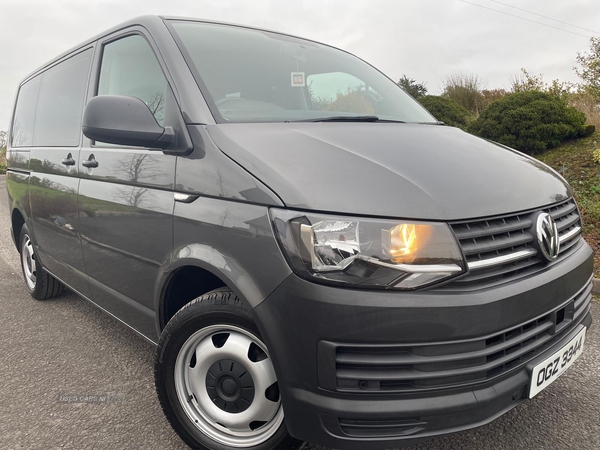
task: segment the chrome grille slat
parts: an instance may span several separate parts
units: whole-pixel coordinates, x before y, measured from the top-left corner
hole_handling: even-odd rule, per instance
[[[536,257],[534,252],[534,256],[530,256],[525,259],[518,260],[511,264],[505,264],[491,267],[486,271],[477,271],[482,273],[473,274],[463,279],[456,280],[456,285],[473,284],[480,282],[484,282],[492,276],[496,277],[512,273],[519,270],[522,273],[527,270],[536,266],[544,261],[541,257]]]
[[[480,260],[472,261],[468,263],[469,269],[473,270],[486,268],[491,267],[500,266],[518,261],[524,259],[530,258],[536,255],[537,251],[534,249],[522,249],[505,255],[501,255],[490,258]]]
[[[534,222],[539,212],[544,211],[551,215],[557,223],[561,245],[558,260],[562,259],[567,253],[581,238],[581,222],[575,201],[570,199],[553,206],[489,219],[458,222],[451,225],[465,255],[470,272],[437,289],[450,290],[467,286],[473,289],[479,286],[510,281],[543,269],[549,263],[541,256],[537,255],[535,244],[537,239]]]
[[[563,255],[580,241],[580,239],[581,235],[578,235],[577,238],[561,243],[560,255]]]
[[[560,235],[559,241],[562,243],[569,240],[576,236],[582,232],[581,227],[577,226],[573,228]]]

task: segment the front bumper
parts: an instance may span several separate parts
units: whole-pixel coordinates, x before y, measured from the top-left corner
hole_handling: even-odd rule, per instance
[[[461,293],[430,290],[418,292],[394,292],[345,289],[310,283],[292,275],[278,287],[274,293],[254,310],[255,319],[270,350],[278,377],[289,432],[296,438],[334,448],[365,450],[407,446],[430,437],[468,429],[488,423],[527,399],[531,369],[575,335],[581,326],[590,327],[590,286],[594,254],[583,239],[577,250],[568,258],[532,276],[491,288]],[[543,325],[545,320],[554,320],[556,325],[543,334],[548,341],[535,352],[525,354],[499,371],[488,371],[472,382],[450,377],[446,386],[427,385],[399,385],[386,390],[377,382],[360,382],[364,390],[340,382],[340,373],[336,367],[336,347],[384,348],[386,357],[390,346],[403,346],[395,355],[402,355],[405,348],[421,348],[434,353],[445,347],[475,346],[500,334],[508,342],[516,328],[527,333],[531,323]],[[412,369],[408,372],[421,376],[423,372]],[[465,371],[461,366],[454,375]],[[405,366],[395,371],[405,373]],[[382,376],[390,373],[387,366]]]

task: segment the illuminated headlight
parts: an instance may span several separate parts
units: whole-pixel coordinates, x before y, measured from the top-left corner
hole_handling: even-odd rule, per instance
[[[455,237],[447,225],[443,223],[400,221],[328,216],[317,214],[307,214],[286,210],[270,209],[278,239],[294,271],[302,277],[321,281],[373,288],[404,289],[415,289],[444,281],[465,272],[465,263]]]

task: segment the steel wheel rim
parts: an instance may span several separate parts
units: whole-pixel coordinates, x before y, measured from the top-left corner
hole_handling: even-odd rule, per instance
[[[37,266],[34,252],[32,243],[28,235],[25,235],[22,248],[21,255],[22,264],[25,280],[30,290],[34,290],[36,286],[36,276]]]
[[[198,331],[188,338],[179,351],[175,365],[174,374],[175,388],[180,404],[190,420],[204,435],[221,444],[239,448],[256,446],[266,441],[274,435],[282,424],[284,416],[279,393],[275,402],[272,395],[273,387],[277,382],[273,366],[265,345],[258,338],[248,331],[238,327],[229,325],[213,325]],[[222,409],[222,398],[214,400],[209,393],[209,384],[218,378],[213,376],[217,363],[225,360],[237,363],[245,368],[252,380],[254,391],[251,403],[241,412],[230,412]],[[254,361],[250,358],[251,348],[260,352],[264,359]],[[233,375],[227,373],[228,367],[223,367],[225,376]],[[217,346],[223,338],[228,336],[221,346]],[[248,389],[240,385],[243,393]],[[266,395],[271,392],[271,399]],[[247,374],[242,377],[247,380]]]

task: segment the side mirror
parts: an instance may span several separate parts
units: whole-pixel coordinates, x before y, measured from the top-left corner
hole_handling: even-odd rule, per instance
[[[91,140],[121,145],[136,146],[165,149],[174,141],[174,133],[171,127],[164,128],[159,125],[149,107],[141,100],[135,97],[112,95],[103,95],[92,98],[87,104],[84,111],[82,126],[83,134]]]

